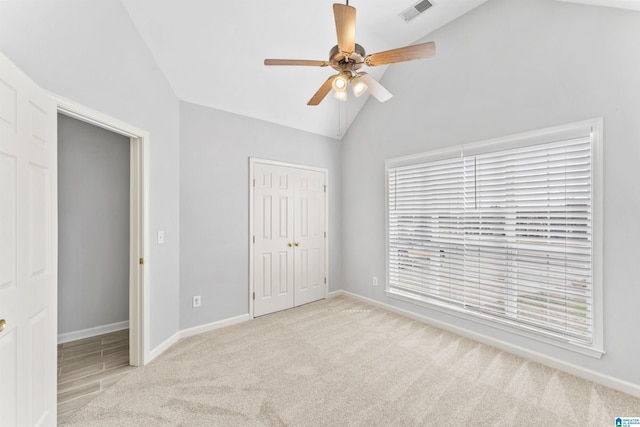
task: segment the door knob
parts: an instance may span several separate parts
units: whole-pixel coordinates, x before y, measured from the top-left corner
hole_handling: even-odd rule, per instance
[[[293,243],[289,242],[288,245],[288,247],[292,247],[293,245]]]
[[[2,332],[5,328],[6,324],[6,320],[4,319],[0,319],[0,332]]]
[[[295,246],[297,247],[300,246],[300,242],[295,242]]]

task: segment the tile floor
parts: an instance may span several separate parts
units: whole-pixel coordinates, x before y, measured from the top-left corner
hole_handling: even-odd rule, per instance
[[[57,388],[58,424],[74,412],[85,405],[109,387],[125,376],[133,367],[129,365],[129,329],[65,343],[58,345],[58,384]]]

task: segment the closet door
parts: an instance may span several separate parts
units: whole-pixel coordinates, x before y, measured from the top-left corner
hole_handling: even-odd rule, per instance
[[[324,298],[326,294],[325,272],[326,268],[326,190],[325,185],[326,173],[322,171],[264,163],[255,163],[253,173],[254,178],[253,187],[253,316],[259,316],[294,307]]]
[[[254,240],[253,246],[254,252],[253,260],[254,286],[254,317],[293,307],[294,303],[294,292],[293,277],[294,267],[293,252],[294,248],[293,227],[293,200],[292,175],[296,170],[283,167],[265,164],[255,164],[254,171]]]
[[[294,182],[294,235],[295,239],[294,264],[295,306],[304,304],[324,298],[326,294],[325,273],[325,186],[324,173],[318,171],[300,170],[297,178]]]

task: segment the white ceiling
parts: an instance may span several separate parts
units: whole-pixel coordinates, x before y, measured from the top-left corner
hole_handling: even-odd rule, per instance
[[[369,95],[343,103],[328,95],[319,106],[312,107],[305,105],[322,83],[336,71],[327,67],[264,67],[263,59],[272,58],[328,60],[330,48],[337,44],[332,4],[340,0],[245,0],[223,1],[188,0],[121,0],[179,99],[189,102],[244,115],[338,139],[360,110]],[[418,0],[351,0],[349,4],[357,9],[356,41],[370,53],[409,45],[487,0],[432,0],[434,6],[408,24],[398,15]],[[386,67],[367,68],[372,76],[380,78]]]
[[[368,99],[368,95],[343,103],[328,95],[319,106],[312,107],[305,105],[318,88],[334,71],[327,67],[265,67],[262,60],[269,58],[327,60],[330,48],[337,44],[332,6],[337,0],[245,0],[223,1],[189,0],[121,0],[133,21],[180,100],[243,115],[339,139]],[[357,9],[356,42],[371,53],[409,45],[480,5],[487,0],[431,0],[434,6],[407,24],[399,15],[418,0],[351,0],[349,4]],[[562,0],[631,8],[639,7],[640,0]],[[371,67],[366,72],[379,79],[387,67]]]
[[[559,0],[562,1],[576,3],[588,4],[590,5],[610,7],[626,9],[640,11],[640,0]]]

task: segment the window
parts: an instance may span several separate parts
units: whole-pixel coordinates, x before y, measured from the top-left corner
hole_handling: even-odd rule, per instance
[[[600,242],[601,204],[601,166],[600,145],[602,120],[598,119],[437,152],[387,161],[388,207],[388,272],[387,289],[390,295],[430,304],[457,314],[468,315],[513,331],[597,356],[602,355]]]

